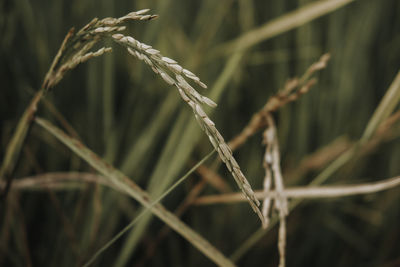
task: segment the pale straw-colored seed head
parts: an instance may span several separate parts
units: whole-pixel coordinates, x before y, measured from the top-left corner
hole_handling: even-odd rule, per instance
[[[217,105],[215,102],[210,99],[206,97],[202,96],[202,102],[213,108],[215,108]]]
[[[225,143],[221,143],[223,144],[219,144],[219,147],[224,155],[226,155],[224,156],[228,159],[232,157],[232,155],[229,148],[228,147]]]
[[[240,168],[237,162],[233,156],[230,161],[231,164],[233,168],[238,169]]]
[[[174,79],[172,79],[169,75],[164,72],[163,72],[160,70],[158,70],[161,76],[165,82],[166,82],[170,85],[174,85],[175,83]]]
[[[126,38],[127,42],[133,45],[137,44],[136,43],[136,40],[132,37],[131,36],[127,36]]]
[[[113,38],[116,40],[119,40],[124,37],[124,35],[119,33],[117,34],[113,34],[112,37]]]
[[[99,27],[95,29],[94,32],[99,33],[104,32],[104,27]]]
[[[144,50],[151,49],[152,47],[152,46],[142,43],[141,44],[141,49]]]
[[[219,147],[216,149],[219,155],[219,156],[224,163],[228,162],[227,161],[227,159],[220,148]]]
[[[205,131],[205,129],[204,124],[202,120],[198,115],[194,114],[195,116],[195,118],[198,123],[203,131]]]
[[[145,55],[143,53],[143,59],[146,63],[147,64],[150,66],[153,66],[153,64],[151,60]]]
[[[140,20],[147,20],[151,18],[153,16],[151,15],[145,15],[141,17]]]
[[[109,17],[102,19],[102,21],[101,22],[105,25],[114,25],[116,24],[118,20],[114,18]]]
[[[123,37],[119,40],[119,41],[123,43],[127,43],[128,41],[127,37],[125,36]]]
[[[198,81],[197,84],[199,84],[202,88],[206,89],[207,87],[208,86],[204,83],[200,81]]]
[[[151,67],[154,73],[155,72],[157,74],[159,74],[158,69],[156,67],[152,66]]]
[[[135,51],[128,47],[127,50],[129,53],[130,55],[131,53],[131,55],[136,57]]]
[[[197,77],[197,76],[188,70],[187,69],[183,69],[183,73],[188,77]]]
[[[179,65],[177,64],[170,64],[169,67],[172,71],[179,74],[182,73],[183,68]]]
[[[138,59],[142,60],[143,56],[142,58],[142,54],[137,51],[135,51],[135,54]]]
[[[141,15],[146,13],[151,10],[149,9],[143,9],[138,11],[132,12],[129,14]]]
[[[230,163],[230,161],[226,161],[228,162],[225,162],[227,169],[228,167],[229,172],[232,172],[233,171],[232,167]]]
[[[166,57],[162,57],[161,60],[162,60],[168,64],[176,64],[178,63],[174,60],[170,58]]]
[[[177,80],[182,86],[185,89],[193,89],[181,75],[178,74],[176,75],[175,76]]]
[[[210,119],[207,117],[205,118],[204,119],[205,124],[209,127],[215,127],[215,123]]]
[[[192,109],[196,119],[202,129],[208,137],[212,145],[217,151],[221,159],[226,165],[228,169],[232,174],[236,182],[248,199],[252,208],[260,216],[260,212],[256,206],[260,204],[255,197],[250,185],[241,171],[239,166],[233,157],[232,152],[222,136],[216,128],[214,123],[207,115],[200,104],[205,104],[211,107],[216,107],[217,105],[214,101],[200,94],[187,82],[186,77],[193,81],[203,88],[208,88],[195,74],[188,70],[183,68],[174,60],[168,57],[162,56],[159,51],[130,37],[126,37],[120,34],[114,34],[113,38],[128,49],[129,53],[144,61],[151,66],[154,72],[160,75],[167,84],[176,86],[181,97]],[[170,77],[169,73],[175,73],[174,77]],[[141,18],[147,18],[145,15]]]
[[[221,143],[225,142],[224,139],[221,134],[217,131],[215,131],[216,136],[219,142]]]
[[[193,110],[195,112],[196,107],[196,103],[195,103],[191,100],[190,100],[187,102],[189,105]]]
[[[201,105],[196,104],[196,108],[195,109],[198,115],[203,118],[206,118],[207,116],[203,109],[199,106]]]
[[[186,95],[182,89],[178,87],[178,91],[182,98],[185,102],[189,102],[190,100],[188,96]]]
[[[152,49],[147,49],[146,52],[151,55],[155,55],[160,53],[161,52],[155,49],[151,48]]]
[[[210,141],[214,148],[217,148],[218,146],[217,141],[214,139],[215,138],[210,135],[208,135],[208,137]]]

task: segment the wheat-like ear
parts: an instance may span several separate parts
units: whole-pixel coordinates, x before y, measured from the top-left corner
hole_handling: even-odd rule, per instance
[[[107,52],[111,52],[111,48],[102,48],[95,52],[88,52],[92,47],[100,41],[117,32],[125,30],[126,26],[120,26],[121,23],[131,20],[150,20],[158,17],[155,15],[147,15],[148,9],[145,9],[134,12],[132,12],[120,18],[105,18],[101,20],[95,18],[76,33],[73,28],[69,32],[65,38],[46,76],[42,86],[45,91],[53,87],[62,79],[66,72],[74,68],[79,64],[84,62],[91,58],[102,55]]]
[[[148,45],[142,43],[130,36],[126,36],[120,33],[112,34],[112,38],[118,43],[125,47],[130,54],[138,59],[143,61],[168,84],[176,87],[182,99],[191,107],[195,117],[202,130],[206,133],[214,149],[218,152],[219,156],[231,173],[236,182],[246,197],[253,209],[259,217],[265,227],[264,218],[259,208],[259,203],[248,181],[241,170],[233,155],[231,150],[220,133],[215,126],[215,123],[210,119],[201,106],[202,103],[212,107],[218,106],[212,100],[200,94],[190,85],[186,79],[190,80],[203,88],[207,87],[198,77],[189,70],[185,69],[174,60],[164,56],[159,51]]]
[[[11,184],[13,171],[20,154],[22,147],[38,108],[38,106],[46,92],[60,82],[66,72],[74,68],[79,64],[84,62],[94,57],[100,56],[111,51],[111,48],[101,48],[94,52],[90,52],[94,45],[103,40],[109,36],[125,29],[125,26],[118,26],[123,22],[130,20],[150,20],[156,18],[156,15],[146,15],[148,9],[132,12],[120,18],[107,18],[100,20],[95,18],[76,33],[73,27],[65,37],[44,79],[40,90],[35,95],[28,106],[20,120],[13,136],[7,147],[3,162],[0,168],[0,179],[7,179],[7,184],[4,190],[0,194],[2,196],[6,196]]]

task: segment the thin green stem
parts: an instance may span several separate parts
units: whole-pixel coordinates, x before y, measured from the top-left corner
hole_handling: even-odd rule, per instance
[[[185,180],[200,166],[214,154],[216,150],[213,150],[201,160],[194,166],[183,176],[165,191],[162,195],[152,202],[150,206],[140,212],[140,214],[136,216],[133,220],[118,233],[109,241],[96,252],[91,258],[83,267],[87,267],[91,265],[99,256],[113,244],[128,231],[143,217],[143,215],[147,214],[154,205],[160,202],[164,198],[173,190]]]

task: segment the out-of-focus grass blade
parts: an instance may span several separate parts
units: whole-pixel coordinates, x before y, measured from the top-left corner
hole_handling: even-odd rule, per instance
[[[368,123],[363,135],[358,142],[358,143],[346,151],[324,169],[309,185],[319,185],[324,182],[351,159],[352,159],[358,148],[368,141],[382,121],[387,118],[399,102],[400,94],[400,73],[399,71],[387,92]],[[271,221],[269,228],[265,229],[260,229],[255,232],[231,255],[231,258],[234,262],[238,260],[268,232],[278,220],[275,216],[275,219]],[[290,210],[292,210],[300,204],[303,200],[297,199],[290,204]]]
[[[115,72],[115,56],[112,52],[109,55],[105,56],[104,61],[103,70],[103,81],[102,85],[103,93],[103,115],[104,138],[106,146],[104,157],[109,162],[113,162],[116,156],[116,147],[117,147],[115,135],[112,132],[114,121],[114,109],[115,111],[114,103],[115,101],[114,96]],[[109,15],[113,15],[114,11],[114,1],[103,0],[102,5],[104,12]],[[106,41],[107,46],[111,46],[112,42],[109,40]]]
[[[236,266],[210,243],[180,220],[172,213],[167,210],[160,204],[154,204],[147,193],[143,190],[131,180],[119,171],[104,161],[97,155],[77,140],[70,137],[49,122],[40,118],[36,118],[35,121],[42,127],[54,136],[65,145],[71,149],[75,153],[103,175],[116,187],[125,192],[151,211],[155,215],[186,239],[194,246],[215,263],[221,266]]]
[[[8,179],[16,165],[18,158],[32,122],[32,119],[37,109],[37,106],[41,99],[43,95],[44,90],[39,90],[34,97],[22,116],[18,124],[15,132],[12,138],[7,147],[4,159],[1,166],[0,173],[0,179]],[[5,192],[7,189],[5,187]]]
[[[221,45],[221,47],[217,48],[219,51],[230,52],[237,50],[244,50],[261,42],[285,32],[296,28],[324,15],[328,14],[354,1],[355,0],[330,0],[328,1],[317,1],[300,8],[292,12],[286,14],[244,34],[236,39],[230,41],[226,44]]]
[[[368,124],[360,141],[363,143],[369,140],[375,132],[378,127],[379,127],[380,123],[384,121],[393,111],[398,104],[400,100],[400,70],[396,76],[394,80],[385,94],[379,105],[372,116]]]
[[[129,148],[126,156],[124,157],[120,168],[123,172],[128,174],[134,171],[139,173],[139,178],[142,171],[138,166],[144,162],[148,159],[154,150],[155,144],[156,144],[155,140],[159,140],[160,136],[165,130],[168,125],[171,118],[174,114],[174,111],[178,105],[178,101],[181,101],[177,97],[176,92],[170,91],[165,100],[159,109],[154,117],[145,128],[138,138],[136,142]]]
[[[139,221],[142,217],[143,216],[149,212],[150,212],[150,208],[146,208],[148,209],[143,210],[125,227],[108,242],[96,252],[92,258],[84,265],[84,267],[88,266],[103,252],[114,243],[129,230],[135,225],[137,221]],[[152,207],[156,204],[158,203],[174,189],[188,177],[201,165],[209,158],[214,154],[215,150],[213,150],[206,156],[194,166],[183,176],[159,197],[151,203],[150,207]]]

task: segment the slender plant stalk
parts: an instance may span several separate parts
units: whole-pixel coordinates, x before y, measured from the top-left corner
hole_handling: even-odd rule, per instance
[[[360,141],[363,143],[368,141],[372,137],[376,130],[379,126],[394,110],[400,101],[400,71],[399,71],[390,86],[388,90],[385,94],[379,105],[376,109],[369,122]]]
[[[300,78],[294,78],[289,80],[282,89],[279,90],[278,93],[269,98],[265,104],[257,113],[253,115],[251,119],[241,132],[234,137],[228,144],[232,150],[235,150],[246,142],[248,138],[254,135],[258,131],[268,125],[266,118],[271,113],[276,111],[291,102],[296,101],[300,97],[305,94],[316,84],[316,80],[312,78],[315,73],[325,68],[330,58],[330,54],[324,54],[314,63],[310,66]]]
[[[151,203],[150,207],[143,210],[125,227],[118,233],[108,242],[97,251],[92,257],[83,267],[86,267],[93,263],[101,254],[113,244],[129,230],[147,213],[150,212],[150,208],[160,202],[171,192],[180,184],[184,181],[202,164],[214,154],[214,151],[212,151],[194,166],[183,176],[179,179],[167,190],[164,193]]]
[[[274,204],[275,208],[279,214],[280,224],[279,230],[278,245],[280,258],[279,263],[279,267],[285,267],[286,228],[286,218],[289,212],[288,207],[288,200],[284,193],[285,190],[283,178],[280,165],[280,156],[279,145],[275,123],[271,114],[267,113],[266,120],[268,125],[263,135],[263,142],[266,146],[263,163],[265,169],[264,188],[264,193],[269,193],[273,181],[277,195],[274,199]],[[263,201],[263,215],[266,221],[269,221],[269,213],[271,202],[271,198],[267,196]],[[267,225],[263,228],[266,229]]]
[[[376,132],[380,123],[377,125],[373,122],[374,127],[368,125],[371,125],[371,121],[376,120],[373,116],[368,123],[363,133],[364,141],[361,137],[357,143],[356,143],[342,154],[335,160],[324,169],[313,180],[309,185],[312,186],[319,185],[323,183],[330,177],[339,169],[351,160],[366,144],[366,136],[368,136],[368,139],[373,136]],[[259,230],[255,232],[231,255],[231,259],[235,261],[242,257],[242,256],[266,234],[271,227],[263,231]],[[376,114],[385,114],[389,111],[393,111],[393,106],[391,105],[383,106],[379,105],[378,108],[382,109]],[[398,79],[398,75],[397,75],[383,98],[383,100],[390,99],[386,95],[392,95],[395,89],[390,90],[393,84],[397,84]],[[301,199],[297,199],[291,203],[289,210],[293,210],[296,207],[301,203]],[[276,220],[270,222],[271,225],[278,221]],[[385,117],[387,116],[383,116],[382,119]],[[382,115],[378,116],[381,117]]]
[[[150,210],[153,214],[163,221],[198,249],[211,260],[217,264],[223,266],[236,266],[210,243],[189,227],[180,220],[172,213],[167,210],[159,203],[155,204],[147,193],[143,190],[130,179],[107,163],[76,139],[72,138],[46,120],[36,117],[35,122],[55,137],[105,177],[106,177],[111,184],[135,199],[145,207]]]
[[[2,179],[7,181],[1,194],[4,198],[7,194],[12,182],[13,173],[20,155],[22,148],[32,124],[33,120],[38,108],[38,104],[40,101],[44,93],[44,90],[39,90],[34,97],[22,116],[18,124],[15,132],[12,138],[7,147],[4,159],[1,166],[0,171],[0,180]]]
[[[261,42],[293,29],[297,28],[313,20],[330,13],[355,1],[353,0],[329,0],[325,1],[319,1],[308,4],[292,12],[290,12],[259,27],[248,32],[237,38],[222,45],[216,50],[227,54],[236,51],[245,50]]]
[[[362,184],[357,184],[342,186],[318,186],[296,187],[292,187],[284,189],[283,195],[288,198],[308,199],[331,198],[337,198],[365,194],[371,194],[386,190],[392,189],[400,185],[400,176],[399,176],[375,182]],[[231,193],[227,194],[213,195],[200,197],[194,201],[193,205],[200,205],[223,204],[221,203],[230,204],[240,202],[244,202],[245,200],[240,193]],[[280,194],[277,191],[271,190],[267,192],[259,191],[254,191],[258,199],[263,199],[267,197],[274,199]]]

